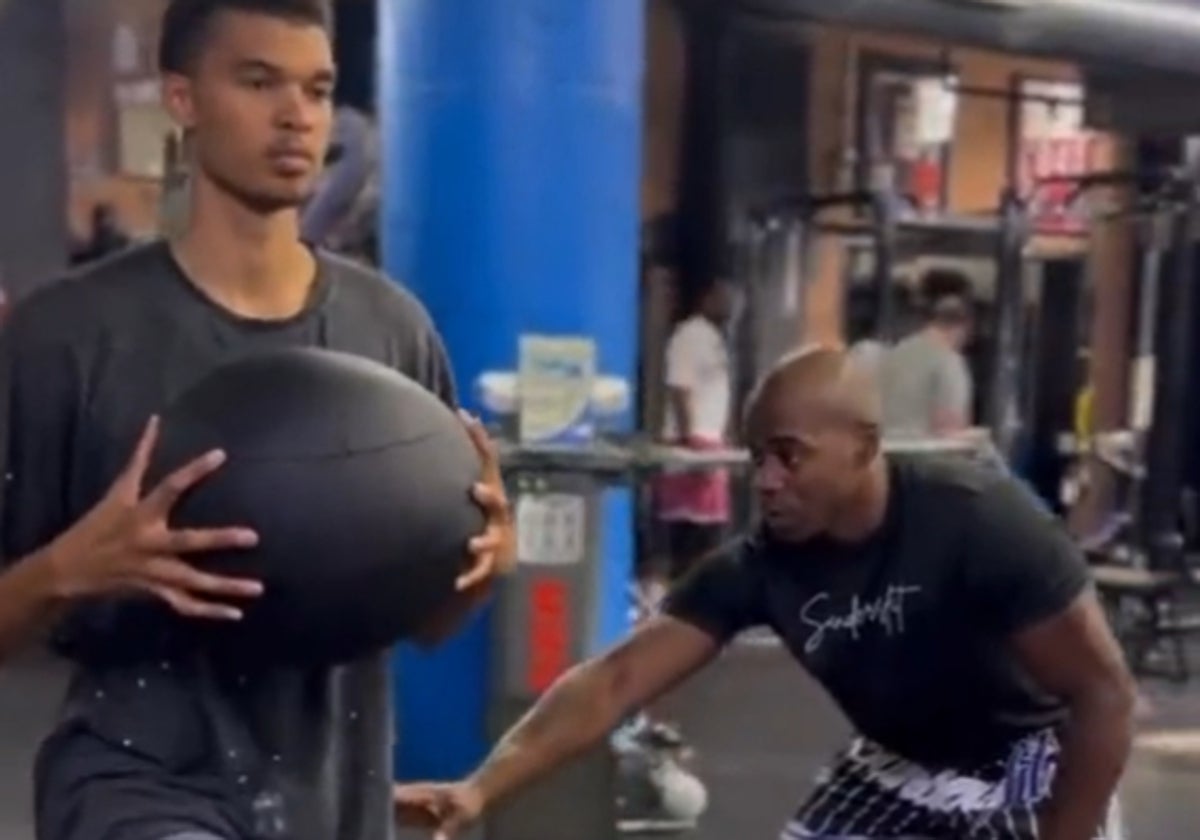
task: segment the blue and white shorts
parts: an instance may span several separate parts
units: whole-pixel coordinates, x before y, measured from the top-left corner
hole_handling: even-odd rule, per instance
[[[1048,797],[1057,764],[1059,745],[1053,733],[1047,730],[1018,742],[1009,757],[969,773],[957,771],[933,771],[898,756],[865,738],[856,739],[819,778],[819,786],[784,829],[780,840],[1036,840],[1038,834],[1035,811]],[[1118,806],[1114,799],[1104,826],[1098,827],[1095,840],[1124,840]]]

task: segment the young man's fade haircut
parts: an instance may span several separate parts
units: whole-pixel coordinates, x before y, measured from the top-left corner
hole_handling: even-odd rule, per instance
[[[160,73],[185,75],[192,70],[208,36],[213,22],[220,14],[229,12],[260,15],[317,26],[330,32],[332,21],[328,0],[171,0],[162,18],[158,56]]]

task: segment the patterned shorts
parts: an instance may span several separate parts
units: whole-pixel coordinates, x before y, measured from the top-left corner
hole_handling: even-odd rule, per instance
[[[1060,751],[1053,732],[1035,734],[1018,743],[1008,758],[981,768],[976,772],[932,771],[899,757],[867,739],[856,739],[820,777],[819,786],[786,827],[779,840],[1037,840],[1035,809],[1047,798]],[[1104,826],[1098,829],[1096,840],[1124,840],[1115,799]]]

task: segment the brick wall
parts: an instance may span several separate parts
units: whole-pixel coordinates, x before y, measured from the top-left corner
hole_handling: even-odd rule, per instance
[[[872,35],[812,26],[808,34],[815,48],[812,81],[812,135],[811,176],[816,189],[834,189],[848,143],[852,143],[857,82],[853,69],[855,58],[861,51],[937,61],[941,56],[940,45],[905,37]],[[1008,152],[1008,103],[1001,98],[959,97],[954,144],[951,151],[948,188],[949,211],[975,214],[995,207],[1005,178],[1005,163]],[[968,49],[955,49],[949,57],[964,86],[1005,89],[1016,74],[1051,79],[1075,79],[1075,73],[1070,65]],[[815,264],[816,278],[809,288],[807,334],[818,340],[837,340],[841,336],[843,250],[836,239],[817,243]],[[1041,241],[1041,248],[1081,253],[1089,246],[1085,241]],[[1111,146],[1101,152],[1101,166],[1114,155]]]

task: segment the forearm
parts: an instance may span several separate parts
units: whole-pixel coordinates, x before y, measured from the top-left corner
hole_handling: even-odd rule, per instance
[[[489,806],[579,754],[608,735],[619,722],[625,713],[616,696],[615,687],[602,662],[590,662],[576,667],[563,676],[499,742],[489,757],[473,775],[471,781],[478,787]]]
[[[4,664],[49,628],[59,614],[63,602],[53,559],[49,551],[38,552],[18,561],[0,577],[0,665]]]
[[[1130,752],[1132,740],[1132,701],[1125,692],[1114,690],[1077,703],[1073,708],[1070,722],[1064,731],[1057,772],[1050,798],[1041,816],[1041,839],[1046,840],[1092,840],[1096,835],[1097,827],[1103,824],[1106,813]]]

